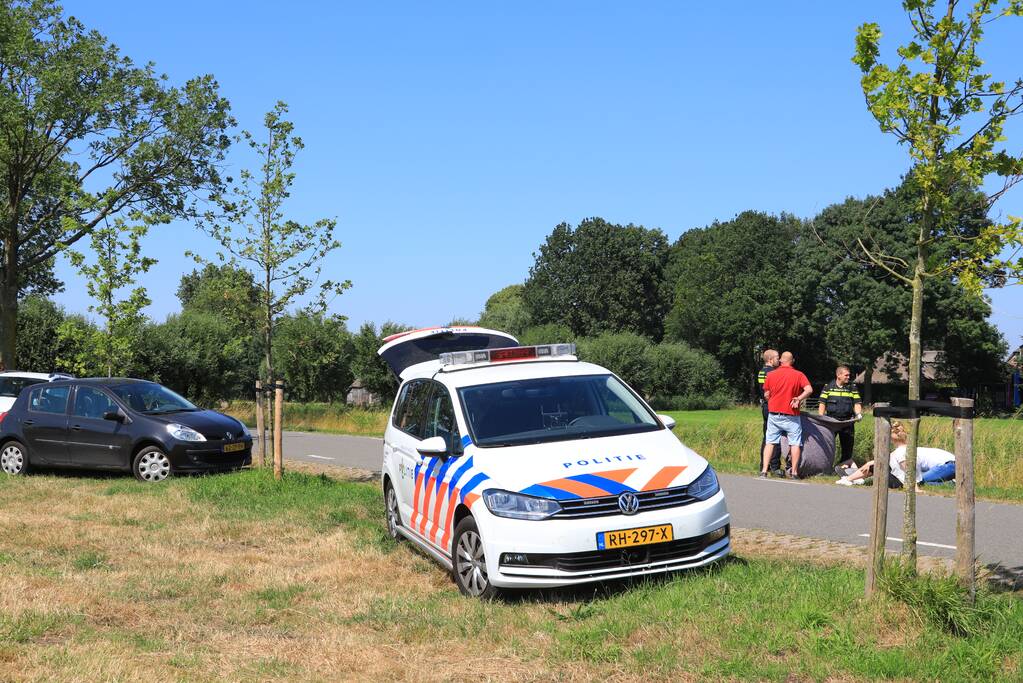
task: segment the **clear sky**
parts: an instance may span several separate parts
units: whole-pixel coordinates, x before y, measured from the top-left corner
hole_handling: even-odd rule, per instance
[[[592,216],[662,228],[673,241],[684,231],[751,209],[811,216],[830,203],[897,185],[909,158],[866,112],[852,55],[854,32],[861,21],[879,21],[890,49],[907,34],[907,23],[896,0],[844,3],[522,2],[488,3],[196,2],[152,3],[118,0],[65,0],[66,10],[105,35],[136,61],[151,60],[176,83],[199,73],[214,73],[241,126],[255,131],[276,100],[285,100],[306,147],[296,162],[297,180],[288,213],[297,220],[337,217],[342,249],[328,258],[324,270],[330,279],[351,279],[354,287],[333,302],[332,311],[348,316],[351,324],[389,319],[424,326],[477,315],[492,292],[525,279],[537,248],[557,223]],[[151,233],[146,248],[160,260],[147,279],[154,319],[178,310],[175,292],[180,275],[194,267],[183,251],[214,252],[215,245],[187,224],[173,224]],[[1008,20],[986,38],[983,55],[994,73],[1011,81],[1023,73],[1018,53],[1023,20]],[[1023,287],[993,293],[994,320],[1014,347],[1023,338]],[[68,288],[56,298],[70,309],[84,312],[89,303],[81,280],[64,264],[59,268]],[[997,204],[996,213],[1023,214],[1023,186]],[[1017,151],[1023,147],[1023,125],[1007,129]]]

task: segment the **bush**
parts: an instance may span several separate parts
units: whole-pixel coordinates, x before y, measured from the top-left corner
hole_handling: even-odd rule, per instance
[[[577,345],[580,359],[600,365],[614,372],[636,390],[644,395],[648,394],[649,380],[648,352],[652,345],[648,339],[639,335],[627,333],[607,333],[594,338],[578,340]]]
[[[689,397],[689,401],[696,401],[703,397],[716,408],[728,404],[730,400],[727,396],[723,373],[720,363],[708,353],[694,349],[683,343],[662,343],[648,348],[646,355],[648,368],[649,394],[658,397]],[[718,396],[716,401],[709,400],[714,394]],[[723,395],[725,403],[720,403]]]
[[[527,346],[540,344],[561,343],[565,343],[575,341],[575,336],[567,326],[553,323],[528,327],[521,334],[516,336],[522,346]]]
[[[654,396],[649,403],[657,410],[682,410],[686,411],[701,410],[719,410],[732,406],[734,397],[727,391],[723,390],[708,394],[693,394],[666,396]]]

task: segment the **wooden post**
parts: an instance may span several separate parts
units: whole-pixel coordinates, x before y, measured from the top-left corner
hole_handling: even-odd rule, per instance
[[[954,418],[953,423],[955,442],[955,476],[957,507],[955,570],[961,584],[967,589],[970,601],[974,601],[976,589],[975,558],[975,491],[973,453],[973,418]],[[973,399],[959,398],[951,398],[952,406],[971,409],[974,405]]]
[[[282,427],[284,392],[284,383],[278,380],[275,384],[274,419],[274,476],[276,480],[282,479],[283,465],[283,448]]]
[[[866,574],[866,583],[865,592],[867,597],[872,596],[876,589],[877,579],[883,568],[886,544],[888,500],[888,481],[890,470],[891,423],[888,418],[874,415],[874,443],[873,456],[874,464],[873,475],[874,497],[873,516]],[[889,403],[876,403],[874,407],[887,407]]]
[[[256,435],[254,439],[259,450],[259,458],[261,467],[266,467],[267,463],[267,456],[264,405],[264,392],[261,380],[257,380],[255,384],[256,394],[256,402],[255,406],[256,418]]]

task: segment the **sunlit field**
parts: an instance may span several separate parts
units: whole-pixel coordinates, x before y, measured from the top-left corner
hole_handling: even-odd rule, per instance
[[[685,681],[708,680],[1018,680],[1023,674],[1023,603],[1011,595],[983,595],[978,612],[966,615],[974,635],[955,636],[927,614],[885,596],[872,605],[861,598],[863,574],[856,568],[803,564],[759,556],[757,545],[740,543],[737,558],[716,567],[659,580],[562,592],[518,594],[491,604],[461,597],[441,568],[404,544],[391,541],[384,533],[382,500],[376,486],[290,471],[278,485],[264,469],[225,475],[173,479],[153,487],[119,475],[37,474],[22,478],[0,477],[0,567],[4,576],[0,602],[0,681],[437,680]]]
[[[724,410],[690,411],[667,411],[677,422],[675,432],[686,444],[707,458],[721,471],[753,474],[759,470],[758,452],[761,441],[761,409],[753,407],[738,407]],[[994,499],[1023,501],[1023,419],[978,418],[975,423],[974,441],[976,485],[979,495]],[[383,436],[388,411],[351,409],[339,404],[289,404],[285,408],[286,429],[372,436]],[[938,447],[952,451],[954,440],[951,419],[929,417],[922,420],[922,445]],[[856,459],[862,463],[872,458],[873,438],[873,418],[868,413],[856,429]],[[250,424],[254,424],[254,405],[250,402],[232,402],[226,411]],[[932,487],[931,491],[948,492],[946,487]]]

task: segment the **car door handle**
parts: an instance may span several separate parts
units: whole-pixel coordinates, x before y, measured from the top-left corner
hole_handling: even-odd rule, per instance
[[[76,425],[72,425],[71,428],[74,431],[81,431],[82,427],[80,425],[74,424]]]
[[[25,419],[27,420],[23,420],[22,424],[28,426],[35,424],[35,421],[30,419]]]

